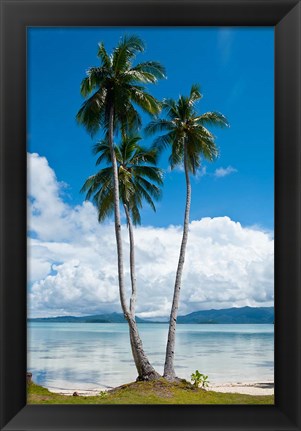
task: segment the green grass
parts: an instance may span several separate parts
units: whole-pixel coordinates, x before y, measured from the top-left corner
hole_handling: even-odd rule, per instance
[[[47,389],[32,383],[28,385],[28,403],[31,404],[133,404],[274,404],[274,396],[256,396],[228,393],[220,393],[196,388],[184,380],[176,383],[170,383],[163,379],[152,382],[136,382],[124,385],[114,389],[106,393],[102,393],[98,396],[71,396],[61,395],[49,392]]]

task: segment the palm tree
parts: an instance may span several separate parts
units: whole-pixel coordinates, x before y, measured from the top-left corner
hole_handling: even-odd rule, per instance
[[[118,169],[120,200],[124,208],[126,216],[129,234],[130,250],[130,265],[131,285],[132,289],[129,308],[130,314],[130,325],[132,329],[130,332],[130,338],[133,356],[138,373],[138,379],[142,380],[160,377],[151,365],[143,349],[142,342],[139,335],[135,319],[135,309],[137,293],[135,269],[135,248],[134,241],[133,226],[141,223],[140,211],[144,199],[155,212],[153,199],[158,200],[161,196],[161,190],[159,186],[163,184],[163,179],[162,170],[156,167],[157,153],[155,150],[147,150],[137,144],[141,138],[138,136],[124,137],[120,146],[115,146],[115,153]],[[86,199],[92,199],[98,209],[98,218],[100,223],[114,212],[114,197],[113,170],[111,162],[111,154],[109,145],[107,141],[103,140],[94,146],[94,153],[99,155],[96,163],[98,166],[101,162],[105,162],[107,166],[102,169],[96,174],[89,177],[84,184],[81,191],[86,193]]]
[[[164,377],[171,381],[175,380],[176,376],[174,368],[174,361],[176,326],[181,286],[181,282],[188,237],[189,219],[191,199],[191,194],[190,173],[195,175],[201,164],[201,158],[212,161],[217,157],[218,151],[215,142],[215,138],[205,126],[208,125],[224,127],[228,125],[227,119],[221,114],[216,112],[210,112],[200,115],[196,112],[195,105],[202,97],[200,90],[199,85],[193,85],[188,97],[180,96],[177,102],[170,99],[163,101],[163,111],[166,115],[166,119],[158,119],[151,122],[146,129],[147,134],[166,131],[167,133],[156,138],[153,146],[161,151],[168,146],[172,147],[169,161],[172,169],[178,165],[183,163],[186,182],[186,199],[183,232],[174,288],[174,292],[169,324],[169,328],[164,369]]]
[[[110,150],[113,173],[113,194],[116,242],[117,248],[119,292],[121,305],[125,317],[129,324],[131,336],[135,337],[135,329],[133,325],[130,310],[126,304],[125,295],[123,259],[123,252],[121,234],[121,226],[119,202],[119,191],[118,170],[114,147],[114,136],[120,131],[124,134],[133,128],[138,129],[141,125],[141,118],[135,106],[139,107],[148,114],[154,115],[160,112],[160,103],[145,90],[144,84],[155,83],[160,78],[164,78],[165,70],[160,63],[152,61],[143,62],[134,66],[133,62],[137,54],[143,52],[144,46],[140,38],[135,36],[124,36],[110,56],[107,52],[103,43],[99,43],[98,56],[101,62],[99,66],[89,68],[86,75],[81,84],[81,93],[86,99],[76,117],[78,122],[84,126],[92,136],[100,130],[106,134]]]

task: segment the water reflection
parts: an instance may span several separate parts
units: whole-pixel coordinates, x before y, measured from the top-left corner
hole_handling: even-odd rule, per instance
[[[36,323],[31,321],[28,331],[28,370],[32,372],[34,381],[49,388],[70,389],[86,389],[116,386],[133,380],[137,377],[131,354],[127,324]],[[179,376],[188,379],[193,371],[197,369],[209,375],[211,382],[264,381],[273,379],[274,357],[274,325],[244,325],[178,325],[175,363]],[[163,373],[163,367],[168,327],[166,324],[140,324],[140,328],[145,350],[158,372]]]

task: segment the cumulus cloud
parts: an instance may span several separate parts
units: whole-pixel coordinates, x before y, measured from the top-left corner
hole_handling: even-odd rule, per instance
[[[117,271],[117,259],[113,223],[98,224],[95,208],[87,202],[75,207],[66,204],[61,197],[61,185],[45,158],[35,154],[30,154],[28,163],[30,172],[29,193],[29,237],[28,242],[29,260],[28,264],[29,282],[29,316],[81,315],[115,311],[120,312]],[[273,239],[269,233],[256,228],[247,228],[225,216],[191,221],[181,294],[180,315],[201,309],[230,307],[235,306],[264,306],[273,304]],[[137,314],[141,317],[148,318],[168,317],[170,310],[182,231],[180,226],[157,227],[151,226],[142,226],[135,229],[136,253],[136,270],[138,290]],[[130,291],[128,240],[126,225],[122,226],[124,247],[125,275],[128,295]]]
[[[218,178],[224,177],[236,172],[237,172],[237,169],[236,169],[231,166],[226,167],[228,168],[223,168],[223,167],[216,169],[214,173],[214,176]]]

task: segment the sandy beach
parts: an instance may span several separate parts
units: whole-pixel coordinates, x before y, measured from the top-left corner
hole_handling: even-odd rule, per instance
[[[214,384],[210,384],[207,390],[226,393],[237,393],[249,395],[274,395],[274,382],[270,381],[266,381],[264,382],[245,382]],[[76,392],[80,396],[96,396],[101,392],[107,391],[114,388],[112,387],[105,387],[101,388],[88,388],[84,390],[76,388],[72,389],[65,390],[57,388],[49,388],[50,392],[58,393],[62,395],[67,395],[72,396]]]
[[[231,383],[215,384],[211,384],[208,389],[213,391],[227,393],[237,393],[249,395],[274,395],[274,382],[270,381],[264,382],[248,382],[242,383],[244,382]]]
[[[104,392],[114,388],[107,389],[109,388],[100,388],[98,389],[94,388],[83,390],[82,389],[78,390],[76,388],[72,389],[65,390],[54,388],[48,388],[50,392],[53,392],[61,395],[72,396],[75,392],[80,396],[96,396],[100,394],[100,392]]]

